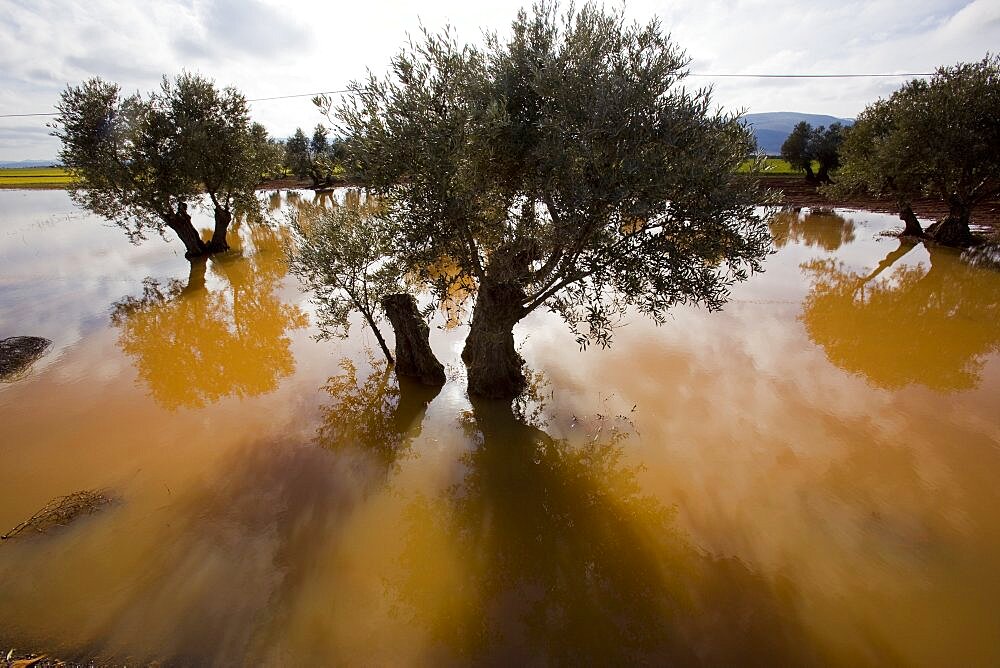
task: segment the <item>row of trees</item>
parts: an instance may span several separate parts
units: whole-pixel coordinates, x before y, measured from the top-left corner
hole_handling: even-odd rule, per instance
[[[311,138],[307,137],[301,127],[296,129],[295,133],[284,142],[284,165],[288,172],[298,177],[311,179],[314,188],[330,187],[336,184],[346,173],[344,166],[347,160],[348,149],[345,141],[336,137],[331,138],[328,128],[318,123]]]
[[[63,93],[56,125],[64,163],[82,176],[73,198],[87,207],[117,221],[135,238],[149,229],[175,229],[192,256],[225,248],[225,233],[235,207],[260,212],[253,187],[282,160],[320,185],[328,181],[338,161],[348,159],[367,184],[365,206],[304,210],[293,220],[299,243],[294,267],[327,307],[326,331],[345,333],[349,314],[358,310],[376,331],[379,315],[387,313],[396,331],[396,359],[426,382],[443,382],[443,370],[431,351],[412,294],[429,291],[436,302],[467,294],[474,301],[463,358],[468,368],[469,394],[507,398],[523,390],[526,379],[512,333],[516,324],[541,307],[561,316],[582,345],[610,345],[613,329],[631,309],[661,322],[674,304],[689,303],[720,309],[732,284],[761,269],[772,242],[760,204],[770,201],[757,179],[754,138],[738,117],[714,110],[709,90],[681,87],[690,61],[656,22],[629,25],[621,13],[588,5],[560,16],[553,5],[542,4],[517,16],[507,39],[490,33],[482,46],[459,45],[450,33],[426,33],[393,59],[391,74],[355,83],[339,108],[318,99],[344,142],[333,142],[321,126],[309,141],[300,129],[283,147],[248,119],[246,99],[232,88],[219,91],[206,79],[186,73],[149,96],[122,98],[116,85],[96,79]],[[900,199],[932,187],[956,202],[956,220],[967,227],[970,206],[997,186],[996,57],[940,72],[931,82],[913,82],[891,98],[866,110],[846,138],[840,126],[797,131],[803,155],[820,162],[819,180],[837,166],[835,145],[844,142],[838,187],[895,192]],[[216,213],[213,240],[203,243],[187,216],[187,201],[205,191]],[[954,152],[912,147],[917,130],[951,143]],[[910,119],[929,99],[945,109],[921,121]],[[954,102],[971,93],[980,96],[971,109]],[[944,131],[954,124],[966,131],[958,140]],[[749,159],[756,166],[748,176],[736,170]],[[976,144],[959,157],[964,141]],[[379,334],[387,359],[394,357]]]

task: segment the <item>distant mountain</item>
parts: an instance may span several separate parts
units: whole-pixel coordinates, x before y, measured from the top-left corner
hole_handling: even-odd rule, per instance
[[[779,155],[781,146],[792,130],[800,122],[805,121],[814,127],[827,126],[837,122],[847,126],[853,125],[853,119],[839,118],[827,115],[809,114],[794,112],[768,112],[762,113],[746,114],[743,118],[747,124],[751,126],[757,139],[759,149],[769,155]]]
[[[53,159],[47,160],[32,160],[10,161],[0,161],[0,168],[29,168],[55,166],[59,165],[58,161]]]

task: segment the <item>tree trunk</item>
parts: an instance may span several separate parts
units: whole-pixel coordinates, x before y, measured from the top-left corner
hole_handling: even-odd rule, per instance
[[[805,165],[804,168],[806,175],[806,181],[811,183],[816,181],[816,177],[813,172],[811,165]]]
[[[420,315],[416,305],[416,300],[412,295],[401,293],[388,295],[382,299],[382,305],[394,330],[396,342],[395,368],[397,375],[412,377],[427,385],[443,385],[446,379],[443,365],[435,357],[429,345],[429,328]]]
[[[468,391],[470,395],[495,399],[512,399],[522,392],[527,384],[522,368],[524,361],[515,349],[512,328],[526,314],[523,304],[525,293],[521,287],[512,283],[495,283],[487,277],[480,287],[468,337],[461,356],[468,369]]]
[[[367,312],[363,312],[362,315],[368,323],[372,330],[389,364],[391,365],[395,363],[395,361],[380,330],[371,314]]]
[[[902,221],[904,221],[905,225],[902,235],[923,238],[925,234],[911,206],[907,204],[901,208],[899,216]]]
[[[950,211],[948,216],[942,220],[930,226],[927,230],[927,235],[936,242],[944,245],[956,247],[967,247],[975,244],[976,240],[969,227],[969,223],[971,215],[970,209],[953,195],[949,202],[950,206]]]
[[[229,225],[232,220],[232,214],[227,210],[217,206],[214,211],[215,226],[212,238],[208,245],[207,250],[211,253],[227,251],[230,248],[227,242],[227,236]]]
[[[194,227],[191,220],[190,216],[186,211],[186,207],[183,207],[166,221],[168,226],[175,232],[184,244],[186,249],[185,257],[189,259],[204,255],[207,251],[207,247]]]
[[[829,169],[827,166],[820,164],[818,172],[816,176],[816,181],[819,183],[828,184],[833,183],[829,175]]]

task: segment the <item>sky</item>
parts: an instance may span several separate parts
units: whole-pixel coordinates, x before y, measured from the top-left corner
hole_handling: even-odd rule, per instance
[[[434,32],[450,24],[462,42],[479,42],[485,29],[503,34],[525,0],[507,0],[485,4],[464,0],[417,3],[373,0],[357,2],[250,0],[158,0],[152,3],[121,0],[0,0],[0,115],[52,112],[61,90],[95,76],[118,82],[126,93],[151,91],[164,75],[173,76],[186,69],[210,77],[220,86],[234,85],[250,99],[337,90],[370,72],[385,74],[391,58],[422,25]],[[628,18],[643,23],[655,17],[690,57],[692,74],[777,74],[929,72],[937,66],[980,59],[1000,44],[1000,3],[995,0],[878,0],[861,2],[761,0],[631,0],[606,5],[623,9]],[[691,86],[713,85],[715,103],[726,110],[807,112],[852,118],[873,100],[890,95],[905,79],[771,80],[691,76]],[[55,159],[59,148],[44,117],[0,118],[0,161]],[[307,96],[293,99],[253,102],[252,114],[274,137],[288,137],[299,125],[308,131],[324,120]]]

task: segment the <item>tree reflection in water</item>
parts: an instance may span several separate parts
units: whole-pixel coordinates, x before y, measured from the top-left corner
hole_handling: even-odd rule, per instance
[[[291,374],[295,368],[287,331],[307,326],[307,316],[296,306],[283,303],[275,293],[288,270],[282,246],[286,241],[280,231],[257,225],[248,232],[253,251],[244,253],[238,224],[230,231],[230,252],[193,263],[187,286],[175,280],[164,284],[154,279],[146,279],[141,297],[127,296],[113,306],[112,322],[119,330],[119,346],[134,362],[139,374],[158,403],[167,408],[203,407],[226,396],[249,397],[275,390],[279,379]],[[226,280],[228,290],[208,290],[205,285],[206,267],[210,264],[212,273]]]
[[[827,251],[835,251],[845,244],[855,241],[855,225],[853,221],[831,211],[811,211],[803,216],[796,212],[782,211],[773,216],[768,225],[776,247],[782,248],[790,242],[799,243],[809,247],[819,247]]]
[[[412,440],[419,435],[422,421],[427,407],[440,391],[440,386],[426,386],[411,379],[394,375],[386,360],[369,354],[369,363],[373,371],[364,379],[359,379],[357,365],[347,357],[340,362],[341,374],[330,378],[324,390],[333,400],[321,409],[322,421],[316,435],[316,442],[323,447],[337,452],[356,451],[368,456],[383,474],[381,480],[404,458],[409,455]]]
[[[832,260],[817,259],[801,265],[813,282],[800,317],[811,339],[823,348],[832,363],[845,370],[863,375],[874,385],[890,390],[917,383],[939,391],[976,388],[987,355],[1000,349],[1000,272],[963,263],[956,251],[928,243],[931,265],[904,265],[885,273],[915,246],[905,239],[868,274],[855,273]]]
[[[615,430],[589,435],[579,445],[551,437],[506,403],[474,399],[472,411],[462,422],[471,439],[471,448],[463,458],[465,477],[441,499],[419,498],[410,509],[398,579],[387,583],[400,611],[433,637],[430,663],[455,661],[507,665],[555,665],[640,663],[731,664],[753,660],[786,665],[810,662],[791,603],[778,593],[773,584],[734,559],[715,559],[696,550],[672,525],[673,511],[642,491],[637,476],[640,468],[626,464],[623,446],[628,432]],[[455,554],[447,562],[462,566],[443,576],[433,558],[442,544]]]

